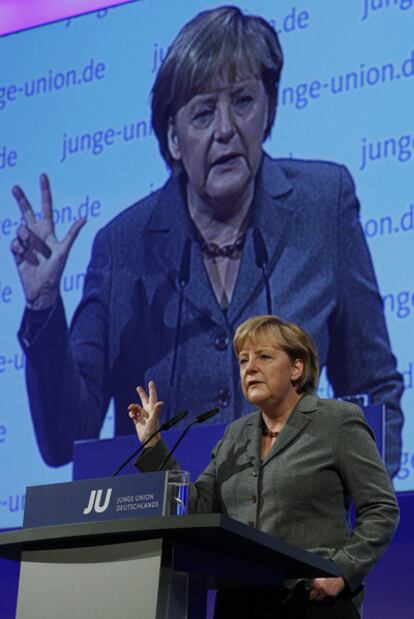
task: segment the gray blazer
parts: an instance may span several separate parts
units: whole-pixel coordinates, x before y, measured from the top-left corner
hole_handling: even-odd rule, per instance
[[[314,395],[305,395],[299,402],[265,459],[261,462],[261,416],[258,410],[228,425],[223,437],[213,450],[212,460],[190,490],[190,510],[194,512],[222,512],[237,520],[258,528],[267,533],[333,560],[340,566],[351,591],[355,591],[389,544],[398,522],[398,506],[392,486],[361,410],[354,405],[340,401],[321,399]],[[166,447],[161,441],[143,461],[141,470],[153,470],[165,455]],[[354,528],[350,527],[348,510],[353,499],[355,505],[356,521]],[[176,468],[178,463],[170,461],[169,468]]]

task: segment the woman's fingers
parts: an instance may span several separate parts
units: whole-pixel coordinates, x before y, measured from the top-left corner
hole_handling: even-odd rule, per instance
[[[40,221],[45,222],[48,233],[54,234],[53,210],[52,203],[52,197],[50,187],[49,180],[46,174],[42,174],[40,177],[41,203],[41,214]],[[29,201],[26,196],[23,190],[20,186],[17,185],[12,188],[12,193],[18,205],[24,222],[29,229],[35,228],[36,224],[38,224],[38,220]]]
[[[39,255],[41,255],[48,260],[51,255],[51,251],[47,244],[41,239],[25,225],[20,225],[17,230],[15,239],[11,242],[11,250],[18,265],[24,260],[33,265],[37,266],[39,263]]]
[[[136,390],[141,400],[142,405],[143,407],[147,406],[149,402],[148,397],[145,391],[141,386],[137,386]]]
[[[41,193],[41,207],[42,215],[43,219],[49,220],[52,227],[53,227],[53,217],[52,202],[52,198],[49,180],[47,175],[45,173],[41,174],[39,181]]]
[[[28,246],[30,239],[30,231],[28,227],[24,225],[20,225],[17,229],[16,234],[16,238],[24,245]]]
[[[152,416],[153,415],[159,415],[160,412],[163,405],[163,401],[158,401],[158,397],[154,381],[150,381],[148,385],[148,395],[144,388],[140,386],[137,386],[136,390],[141,400],[141,404],[143,409]]]
[[[75,221],[65,236],[60,242],[64,253],[66,256],[69,252],[81,229],[86,223],[86,218],[81,218]]]
[[[39,262],[37,252],[29,229],[25,226],[20,226],[17,230],[16,236],[13,240],[10,247],[18,267],[24,261],[34,266],[38,266]]]
[[[146,421],[149,417],[149,415],[142,407],[135,403],[133,403],[128,406],[128,414],[130,418],[135,422],[133,423],[145,423]]]
[[[24,248],[28,250],[29,249],[41,254],[47,259],[51,256],[51,251],[47,244],[36,234],[25,225],[20,225],[16,232],[16,237],[21,243]]]
[[[159,415],[163,406],[163,402],[158,400],[158,398],[154,382],[150,381],[148,387],[148,395],[144,388],[137,386],[136,391],[141,401],[141,405],[137,403],[131,403],[128,407],[128,414],[134,423],[140,442],[152,440],[154,444],[160,440],[159,436],[156,436],[159,429],[158,421]]]
[[[27,250],[27,248],[23,242],[18,238],[16,237],[12,242],[10,247],[16,263],[19,266],[24,259],[24,255]]]
[[[150,381],[148,386],[149,392],[149,403],[152,409],[156,406],[157,402],[157,393],[154,381]]]
[[[33,210],[26,196],[20,186],[15,185],[12,190],[13,195],[17,202],[22,216],[25,222],[29,226],[33,226],[36,222],[36,218],[34,214]]]

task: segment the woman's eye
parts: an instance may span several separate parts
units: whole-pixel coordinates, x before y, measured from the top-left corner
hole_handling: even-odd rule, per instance
[[[192,123],[197,127],[203,127],[208,126],[212,119],[214,115],[214,110],[210,108],[204,108],[194,114],[192,118]]]
[[[254,100],[252,96],[250,95],[239,96],[234,102],[234,105],[237,110],[243,110],[248,108],[252,104]]]

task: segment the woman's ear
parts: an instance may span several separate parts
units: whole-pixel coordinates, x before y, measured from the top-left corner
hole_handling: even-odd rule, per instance
[[[300,379],[303,373],[304,369],[304,365],[302,360],[300,359],[296,359],[292,362],[291,371],[291,380],[295,382]]]
[[[181,150],[179,144],[179,140],[174,120],[171,117],[168,122],[167,136],[169,152],[172,158],[176,161],[181,161]]]

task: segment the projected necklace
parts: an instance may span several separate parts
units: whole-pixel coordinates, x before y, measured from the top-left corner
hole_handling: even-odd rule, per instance
[[[210,258],[215,258],[222,257],[227,258],[232,256],[243,249],[245,243],[246,231],[242,232],[233,243],[220,246],[216,243],[206,241],[198,229],[196,229],[196,235],[202,252]]]

